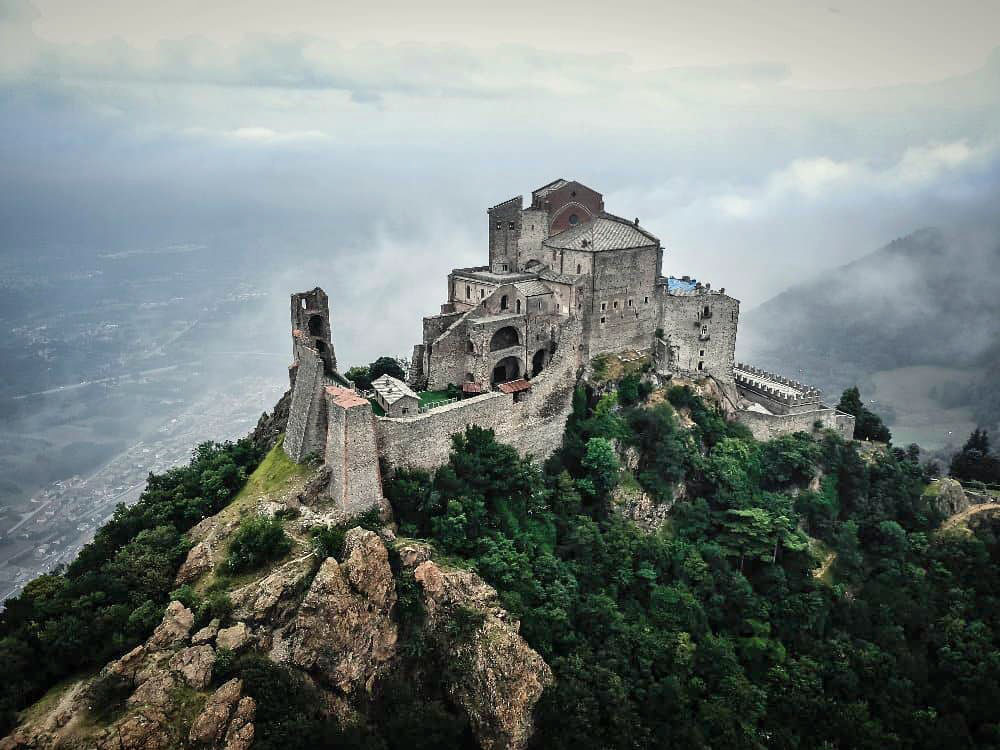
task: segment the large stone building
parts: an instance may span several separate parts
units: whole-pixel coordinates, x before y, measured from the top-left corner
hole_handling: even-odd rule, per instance
[[[332,490],[348,512],[371,506],[381,495],[380,462],[389,468],[404,465],[432,468],[446,461],[452,434],[473,423],[486,427],[523,452],[543,457],[559,445],[579,369],[601,354],[647,354],[659,374],[713,378],[730,404],[729,413],[747,424],[761,438],[821,425],[852,433],[854,420],[822,404],[815,389],[734,362],[740,301],[688,277],[664,276],[662,242],[638,222],[606,213],[602,194],[578,182],[560,179],[533,191],[528,207],[519,195],[487,209],[488,265],[453,270],[448,276],[446,297],[439,312],[423,319],[422,341],[414,346],[405,401],[390,409],[383,389],[397,396],[403,389],[390,383],[373,395],[387,415],[378,417],[337,369],[326,296],[320,289],[292,295],[293,361],[290,371],[293,395],[285,449],[295,461],[312,454],[324,457],[333,475]],[[420,409],[418,391],[445,389],[454,385],[471,397],[433,409]]]

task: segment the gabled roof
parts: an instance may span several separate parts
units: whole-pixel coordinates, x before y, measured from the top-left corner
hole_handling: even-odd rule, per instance
[[[578,277],[570,274],[566,274],[558,273],[549,269],[544,269],[539,272],[539,278],[545,281],[556,283],[572,285],[576,283]]]
[[[528,390],[531,388],[531,383],[524,379],[518,379],[509,382],[501,383],[497,386],[498,390],[510,394]]]
[[[629,220],[607,213],[603,213],[596,216],[590,221],[575,226],[545,240],[543,245],[558,249],[571,249],[598,252],[612,250],[645,247],[659,244],[658,238]]]
[[[514,285],[519,292],[526,297],[538,296],[552,293],[552,290],[539,280],[529,280],[531,281],[516,282]]]
[[[402,381],[387,374],[384,374],[372,382],[372,388],[390,405],[405,397],[409,397],[419,400],[419,396]]]
[[[569,182],[563,178],[559,178],[537,189],[532,192],[533,199],[542,198],[554,191],[562,187]]]

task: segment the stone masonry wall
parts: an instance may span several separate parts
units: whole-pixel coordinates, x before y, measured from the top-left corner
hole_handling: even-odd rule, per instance
[[[587,308],[586,321],[590,357],[607,352],[619,352],[626,349],[645,349],[652,346],[653,333],[657,325],[657,309],[654,293],[658,252],[654,246],[627,250],[609,251],[595,254],[592,298]]]
[[[329,491],[330,496],[346,516],[355,515],[378,505],[382,495],[382,490],[373,412],[367,401],[348,389],[328,387],[324,392],[329,417],[328,421],[326,463],[331,472]]]
[[[657,295],[659,299],[660,317],[655,327],[662,328],[667,346],[672,350],[667,359],[671,370],[687,374],[707,373],[723,381],[732,382],[735,362],[735,344],[739,313],[739,301],[725,294],[709,292],[690,294],[668,294],[664,285],[657,285]],[[706,317],[703,310],[709,308],[710,316]]]
[[[738,412],[737,419],[748,427],[757,441],[766,441],[788,433],[800,432],[813,433],[815,422],[820,421],[822,429],[835,429],[844,439],[849,440],[853,437],[854,417],[844,414],[831,407],[824,407],[817,410],[803,413],[782,415],[771,415],[745,410]]]
[[[293,461],[300,462],[307,455],[314,452],[322,456],[325,448],[325,404],[321,396],[324,379],[323,363],[318,352],[300,343],[296,347],[297,368],[284,444],[284,450]]]
[[[451,449],[451,436],[474,424],[494,431],[501,442],[513,445],[523,454],[532,454],[542,460],[561,444],[562,434],[572,407],[572,396],[579,364],[580,322],[575,319],[566,324],[560,333],[556,352],[546,369],[532,381],[532,387],[522,401],[515,403],[511,395],[500,392],[493,392],[434,409],[418,416],[401,418],[376,417],[376,431],[379,453],[391,468],[403,466],[432,470],[446,462]]]

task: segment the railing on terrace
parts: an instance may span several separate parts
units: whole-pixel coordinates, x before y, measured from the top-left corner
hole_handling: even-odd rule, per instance
[[[448,398],[450,399],[437,400],[425,405],[418,406],[418,413],[425,413],[439,407],[458,402],[460,398]]]

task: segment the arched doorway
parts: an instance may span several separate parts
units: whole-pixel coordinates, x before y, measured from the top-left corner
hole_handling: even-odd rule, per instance
[[[498,330],[491,338],[490,351],[497,351],[519,345],[520,341],[518,332],[513,326],[508,326]]]
[[[308,321],[308,331],[311,336],[321,336],[323,333],[323,318],[319,315],[311,315]]]
[[[520,359],[513,356],[509,356],[500,360],[493,369],[492,380],[493,385],[518,379],[522,374],[522,368]]]
[[[539,350],[533,355],[532,362],[532,377],[536,376],[542,372],[547,362],[547,352],[544,348]]]

